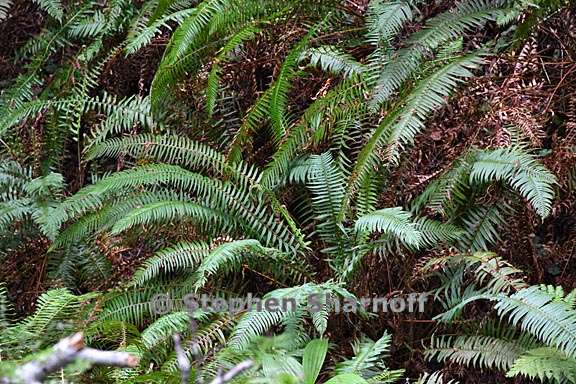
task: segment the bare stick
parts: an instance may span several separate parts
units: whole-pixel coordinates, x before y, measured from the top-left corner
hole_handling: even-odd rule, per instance
[[[31,361],[18,368],[15,374],[15,378],[18,382],[22,382],[28,384],[40,384],[46,376],[51,373],[59,370],[78,359],[84,360],[94,364],[121,367],[136,367],[139,363],[137,358],[125,352],[103,351],[84,347],[83,333],[77,333],[73,335],[63,339],[53,346],[51,353],[46,357]],[[8,378],[3,378],[3,383],[8,383],[13,382]]]
[[[79,351],[76,358],[88,361],[96,365],[119,367],[136,367],[139,363],[137,358],[125,352],[109,351],[105,351],[86,347]]]
[[[223,384],[228,382],[232,380],[233,378],[252,366],[252,363],[249,359],[238,364],[223,375],[220,371],[218,374],[210,384]]]
[[[181,345],[181,338],[179,334],[174,334],[173,337],[175,348],[176,355],[178,364],[181,372],[182,382],[184,384],[188,384],[189,380],[191,364],[186,355]]]

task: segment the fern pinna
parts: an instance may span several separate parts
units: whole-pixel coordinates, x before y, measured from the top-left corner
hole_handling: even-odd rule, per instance
[[[510,263],[491,253],[507,217],[526,202],[541,219],[551,214],[557,179],[521,141],[506,147],[468,149],[444,173],[437,176],[415,200],[401,207],[382,204],[391,173],[426,126],[426,121],[462,84],[479,72],[496,47],[495,41],[467,41],[467,36],[488,25],[504,31],[497,47],[507,46],[513,20],[532,5],[504,0],[463,0],[428,18],[422,11],[426,2],[407,0],[371,0],[361,15],[337,1],[249,0],[163,0],[62,3],[52,0],[36,1],[50,18],[46,28],[17,53],[30,60],[0,96],[0,139],[9,150],[0,152],[5,161],[0,167],[0,229],[20,228],[49,240],[48,265],[50,280],[59,287],[40,296],[36,312],[22,321],[2,323],[1,351],[9,360],[0,369],[13,372],[16,363],[46,348],[65,332],[83,330],[90,345],[130,352],[140,359],[139,367],[127,369],[72,367],[61,374],[109,382],[179,382],[180,375],[173,334],[182,336],[185,357],[195,362],[193,375],[207,380],[249,357],[257,363],[235,381],[266,383],[393,383],[404,373],[390,368],[383,361],[390,351],[391,335],[385,332],[377,341],[361,335],[353,344],[351,359],[339,359],[332,370],[321,374],[330,345],[328,324],[332,309],[327,302],[317,312],[308,311],[307,300],[313,294],[359,300],[351,290],[367,257],[387,260],[429,250],[449,249],[450,257],[432,259],[423,267],[441,282],[433,292],[447,310],[443,319],[460,314],[465,303],[482,298],[496,301],[497,316],[510,319],[513,327],[471,336],[434,338],[426,357],[506,370],[508,375],[574,382],[573,297],[526,285]],[[225,298],[255,290],[265,298],[295,298],[297,311],[222,313],[210,311],[155,313],[150,304],[159,293],[175,298],[206,292]],[[276,25],[294,26],[295,33],[281,45],[281,60],[272,74],[260,81],[252,98],[241,96],[231,84],[233,66],[246,60],[247,53],[262,40],[273,38]],[[166,41],[166,46],[147,81],[143,66],[136,90],[112,93],[102,80],[117,64],[142,56]],[[61,285],[80,293],[94,284],[105,286],[117,254],[135,244],[148,253],[128,280],[104,292],[75,295]],[[314,83],[319,75],[325,82],[313,97],[301,100],[294,95],[302,84]],[[14,155],[10,149],[24,147],[28,134],[38,140],[34,153]],[[440,372],[421,376],[418,383],[445,383]],[[64,64],[52,73],[51,59],[60,56]],[[498,190],[488,205],[483,199],[487,190]],[[0,234],[0,245],[18,233]],[[0,5],[0,23],[9,6]],[[9,301],[0,288],[0,306]],[[37,344],[23,341],[27,337],[40,339]],[[83,177],[72,177],[69,165]]]
[[[486,299],[496,302],[494,308],[498,317],[507,320],[511,326],[519,328],[519,331],[500,323],[480,333],[453,337],[438,337],[432,340],[432,344],[426,352],[427,357],[431,359],[448,360],[481,368],[495,368],[505,371],[507,377],[523,376],[534,379],[559,383],[576,381],[575,339],[576,325],[576,313],[574,305],[576,290],[566,296],[561,288],[541,285],[522,288],[510,295],[489,293],[481,293],[465,298],[457,306],[438,317],[449,322],[461,308],[468,303],[481,299]]]

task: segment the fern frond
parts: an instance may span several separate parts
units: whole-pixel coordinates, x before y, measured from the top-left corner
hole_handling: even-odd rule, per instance
[[[151,324],[143,331],[142,330],[141,338],[146,348],[151,349],[160,344],[160,343],[164,343],[171,339],[173,334],[177,333],[181,333],[187,330],[190,326],[190,314],[187,312],[174,312],[161,317]]]
[[[314,218],[318,223],[316,228],[321,238],[330,245],[342,247],[341,241],[342,233],[341,223],[344,216],[342,203],[344,195],[344,176],[340,170],[336,167],[329,152],[319,155],[312,155],[309,159],[309,167],[307,177],[307,184],[312,194],[312,207],[315,213]]]
[[[384,369],[382,372],[368,379],[367,382],[370,384],[391,384],[396,383],[404,377],[405,371],[404,369],[400,369],[394,370]]]
[[[566,303],[567,307],[572,309],[576,309],[576,290],[572,290],[570,293],[566,294],[562,286],[557,286],[540,284],[540,289],[545,292],[552,297],[556,301]]]
[[[505,202],[496,202],[490,205],[474,207],[466,212],[462,220],[465,231],[462,237],[459,248],[465,251],[470,251],[474,252],[478,251],[487,250],[500,239],[500,228],[504,227],[506,214],[510,213],[511,209]]]
[[[26,198],[24,199],[11,200],[6,202],[0,202],[0,231],[7,231],[9,225],[16,221],[20,221],[25,219],[31,215],[32,211],[31,205],[32,201]]]
[[[245,115],[242,124],[234,136],[228,150],[228,158],[230,162],[235,163],[242,159],[242,152],[244,148],[250,141],[250,135],[256,132],[261,125],[269,119],[270,102],[271,94],[275,89],[274,82],[267,90],[263,92],[254,104],[253,104]]]
[[[93,137],[90,141],[89,145],[103,141],[109,134],[120,133],[126,131],[132,128],[138,123],[144,128],[153,128],[155,124],[153,117],[152,119],[150,102],[148,97],[143,98],[136,96],[132,96],[118,101],[115,96],[104,94],[102,97],[91,99],[86,102],[87,108],[96,110],[107,115],[106,120],[91,133]]]
[[[500,257],[488,252],[479,252],[465,256],[467,264],[473,269],[474,277],[478,283],[484,286],[491,292],[495,294],[500,293],[509,293],[526,288],[527,286],[523,279],[517,276],[523,272]]]
[[[576,358],[576,311],[570,309],[563,303],[554,301],[552,297],[535,286],[521,290],[509,297],[499,297],[495,308],[500,316],[507,316],[513,325],[519,325],[521,329],[531,334],[548,345],[557,347],[569,357]]]
[[[434,258],[428,261],[421,271],[426,272],[432,271],[441,268],[447,271],[454,267],[458,269],[458,281],[454,281],[455,286],[451,287],[459,289],[464,283],[461,281],[463,272],[471,273],[476,283],[491,294],[512,293],[527,287],[526,283],[520,275],[522,271],[514,267],[512,264],[493,253],[489,252],[477,252],[473,254],[455,255]]]
[[[483,151],[478,154],[476,160],[472,166],[470,177],[471,181],[481,182],[500,181],[504,181],[529,201],[539,215],[544,218],[550,213],[552,202],[554,195],[554,186],[557,182],[555,176],[529,154],[518,148],[501,148],[490,151]]]
[[[123,199],[110,202],[103,202],[102,208],[96,211],[86,214],[75,220],[57,235],[51,247],[53,249],[59,248],[89,238],[89,236],[99,232],[109,231],[115,223],[135,208],[156,202],[170,200],[184,200],[185,197],[177,193],[170,191],[146,191],[142,192],[130,193],[125,195]],[[52,230],[57,231],[61,219],[55,222],[53,217],[49,217],[46,224]],[[51,212],[62,214],[59,208]]]
[[[10,8],[12,4],[12,0],[1,0],[0,3],[0,22],[1,22],[8,17]]]
[[[336,74],[340,74],[344,77],[347,78],[359,75],[364,71],[362,64],[358,63],[352,56],[333,46],[323,46],[316,48],[311,48],[302,53],[300,60],[309,59],[309,66],[317,67],[329,73]]]
[[[151,159],[162,162],[179,165],[198,171],[211,170],[222,176],[231,176],[249,184],[258,184],[260,177],[256,169],[242,163],[230,165],[224,156],[214,149],[203,143],[195,141],[183,136],[173,135],[161,135],[141,134],[123,138],[113,138],[93,146],[86,152],[86,159],[91,160],[102,157],[118,158],[122,155],[128,155],[137,159]]]
[[[87,333],[97,334],[101,333],[103,326],[114,323],[124,326],[130,325],[134,326],[141,327],[152,319],[159,318],[159,315],[156,310],[154,298],[158,294],[165,295],[171,299],[171,310],[178,311],[182,311],[186,309],[182,307],[182,302],[173,298],[182,298],[190,292],[190,285],[179,282],[173,282],[165,284],[159,283],[149,285],[145,287],[119,290],[115,290],[105,294],[98,304],[100,309],[97,320],[91,323]]]
[[[425,218],[417,218],[414,222],[416,225],[416,230],[422,234],[422,245],[429,247],[434,247],[441,243],[447,243],[449,244],[455,242],[461,238],[463,234],[462,229],[457,226]]]
[[[47,12],[50,16],[59,21],[63,21],[62,20],[64,16],[64,11],[61,2],[58,0],[33,0],[41,9]]]
[[[229,22],[234,22],[232,0],[206,0],[201,2],[194,8],[194,12],[185,19],[173,33],[158,70],[153,80],[151,92],[151,99],[153,110],[158,115],[161,106],[166,104],[171,87],[177,82],[186,71],[200,66],[200,57],[199,52],[210,46],[207,37],[218,30],[213,31],[209,30],[218,15],[229,15],[225,20]],[[247,3],[243,13],[248,15],[255,10]]]
[[[202,176],[185,170],[177,166],[163,165],[152,165],[132,169],[116,173],[93,184],[83,188],[74,195],[67,199],[58,207],[53,212],[47,224],[55,228],[59,228],[64,222],[77,215],[101,208],[104,202],[110,195],[125,193],[139,186],[165,184],[183,187],[192,190],[197,187],[203,190],[208,186],[209,179]]]
[[[401,49],[394,54],[394,60],[389,61],[382,69],[371,99],[371,106],[374,111],[395,92],[413,73],[420,65],[428,53],[434,50],[443,43],[457,38],[467,31],[482,26],[485,22],[493,20],[503,13],[503,7],[506,2],[502,0],[468,0],[458,4],[452,12],[445,12],[429,20],[423,29],[411,35],[408,41],[408,47]]]
[[[430,208],[433,212],[437,212],[441,213],[445,216],[451,217],[456,208],[463,205],[468,200],[470,193],[469,176],[473,159],[471,154],[463,156],[455,161],[447,172],[439,177],[428,185],[422,194],[415,198],[412,203],[412,210],[419,212],[425,207]]]
[[[210,321],[206,324],[201,326],[184,347],[184,351],[190,360],[196,359],[199,353],[207,354],[212,353],[217,346],[226,344],[226,335],[235,322],[235,318],[225,315],[221,315]],[[172,355],[161,367],[161,372],[179,372],[180,368],[176,356]],[[210,365],[216,362],[212,361],[203,366],[201,371],[211,371]],[[228,351],[225,348],[223,352]],[[220,363],[223,361],[216,361]]]
[[[396,35],[407,22],[412,20],[413,16],[412,8],[409,1],[373,0],[369,2],[366,18],[366,40],[374,46],[379,47],[383,45],[389,45],[390,40]]]
[[[364,178],[359,187],[357,198],[355,204],[357,219],[376,210],[377,205],[380,192],[383,190],[382,179],[375,171],[368,177]]]
[[[188,16],[174,32],[170,41],[165,57],[172,61],[181,58],[191,49],[193,49],[196,38],[205,27],[209,25],[212,17],[219,13],[224,13],[232,0],[208,0],[200,2],[195,8],[192,15]]]
[[[65,330],[64,322],[78,320],[81,314],[81,308],[90,300],[98,296],[98,294],[93,293],[77,296],[65,289],[52,289],[43,294],[39,297],[36,310],[33,315],[28,317],[19,324],[25,331],[38,337],[49,335],[56,340],[58,336],[52,333],[58,329],[68,334],[70,330]],[[72,326],[75,324],[70,324],[67,326]]]
[[[70,25],[69,29],[67,33],[71,38],[78,39],[92,38],[98,35],[107,28],[107,23],[108,21],[105,15],[101,11],[96,10]]]
[[[245,254],[254,254],[262,256],[272,257],[273,250],[262,247],[259,241],[251,239],[238,240],[222,244],[211,251],[200,263],[194,274],[193,278],[195,281],[194,286],[197,291],[207,283],[209,277],[219,273],[236,270],[242,267],[242,264],[245,260]]]
[[[345,80],[340,84],[329,91],[325,96],[314,101],[304,112],[298,123],[292,127],[287,137],[279,146],[277,151],[273,156],[273,160],[268,164],[262,178],[262,184],[270,188],[278,186],[283,178],[287,173],[293,161],[299,155],[314,133],[314,128],[318,126],[317,122],[323,118],[329,115],[329,111],[337,108],[340,104],[352,101],[358,102],[364,99],[365,84],[362,82],[354,82]]]
[[[526,351],[516,360],[506,375],[507,377],[524,376],[533,379],[538,379],[543,382],[550,381],[555,383],[576,382],[576,359],[568,357],[560,351],[554,348],[543,347]]]
[[[452,380],[445,382],[444,380],[441,372],[435,372],[431,374],[426,373],[419,378],[415,383],[416,384],[458,384],[459,382]]]
[[[241,318],[234,330],[228,344],[231,349],[235,351],[242,351],[249,345],[251,340],[258,335],[262,335],[274,326],[283,325],[287,327],[298,327],[302,322],[303,318],[308,310],[314,309],[318,302],[308,302],[312,298],[319,298],[328,294],[340,297],[355,298],[349,292],[332,283],[317,284],[309,283],[303,285],[286,288],[278,289],[268,293],[262,298],[263,300],[274,299],[278,300],[279,305],[278,310],[272,311],[262,310],[254,311],[250,311]]]
[[[243,43],[248,40],[252,39],[261,29],[255,25],[248,25],[233,35],[223,47],[219,51],[213,62],[208,78],[206,88],[206,109],[209,117],[212,117],[215,109],[219,86],[219,75],[221,63],[225,61],[230,53]]]
[[[52,255],[48,261],[48,270],[49,276],[57,281],[62,281],[69,289],[80,289],[101,282],[111,277],[112,267],[106,256],[93,247],[78,246],[74,244],[68,247],[62,252],[62,255]]]
[[[58,228],[72,217],[102,208],[104,201],[113,195],[118,196],[129,191],[138,186],[154,186],[161,183],[186,192],[199,194],[198,204],[184,201],[170,201],[151,203],[139,210],[133,210],[129,215],[118,222],[112,231],[121,231],[134,225],[183,216],[185,212],[199,219],[222,224],[218,227],[225,231],[240,224],[244,231],[268,246],[291,252],[298,248],[298,240],[285,222],[274,220],[274,216],[270,209],[263,203],[264,199],[262,195],[257,193],[251,194],[230,184],[185,170],[177,166],[167,165],[150,165],[119,172],[101,180],[97,183],[84,188],[67,200],[51,213],[49,224],[53,227]],[[185,209],[179,212],[175,207]]]
[[[391,335],[385,332],[383,336],[376,341],[374,341],[366,337],[356,341],[353,345],[354,355],[352,359],[341,362],[336,365],[335,370],[336,374],[353,373],[358,374],[365,378],[370,378],[376,375],[379,370],[379,362],[388,355],[392,340]]]
[[[399,155],[398,148],[402,148],[407,144],[412,143],[414,138],[424,127],[424,119],[433,111],[446,103],[446,97],[450,95],[456,87],[466,79],[473,76],[472,70],[477,68],[485,62],[480,58],[486,53],[479,51],[453,60],[418,83],[410,93],[400,115],[388,132],[386,140],[388,145],[386,157],[396,163]]]
[[[463,79],[473,76],[469,69],[477,68],[482,62],[477,54],[470,54],[454,60],[418,82],[415,87],[397,107],[386,115],[380,125],[375,129],[370,138],[359,154],[350,179],[346,200],[349,201],[361,182],[371,170],[375,168],[380,160],[378,155],[381,146],[386,145],[384,158],[393,163],[397,162],[399,155],[399,149],[412,142],[416,134],[424,128],[424,119],[433,111],[445,103],[445,97],[449,95]]]
[[[448,360],[455,363],[470,366],[476,368],[496,368],[505,371],[512,367],[517,358],[531,346],[516,340],[509,340],[491,336],[475,335],[477,336],[435,337],[432,338],[431,345],[425,352],[426,359],[430,360],[434,359],[443,362]]]
[[[163,29],[171,30],[173,21],[179,24],[181,23],[195,12],[195,9],[184,9],[164,16],[154,21],[150,25],[127,37],[127,43],[125,49],[126,55],[130,55],[135,53],[142,48],[150,44],[153,38],[161,33]]]
[[[210,244],[200,242],[190,243],[182,242],[171,247],[163,249],[158,252],[153,256],[145,261],[143,265],[136,271],[132,280],[135,285],[140,286],[149,281],[159,276],[161,272],[165,274],[169,274],[176,271],[192,267],[200,263],[200,261],[208,255],[210,251]]]
[[[181,201],[163,201],[159,202],[151,203],[133,210],[120,220],[112,227],[111,232],[114,236],[135,226],[144,225],[149,225],[155,223],[168,222],[179,219],[190,218],[196,223],[203,226],[215,225],[225,227],[231,227],[230,223],[232,223],[231,218],[223,213],[196,203]]]
[[[311,29],[290,51],[284,60],[272,87],[272,91],[270,94],[269,106],[270,120],[272,124],[272,136],[276,144],[283,139],[286,133],[286,109],[288,101],[288,93],[290,89],[290,81],[296,74],[296,68],[300,58],[306,47],[319,28],[318,26]]]
[[[371,213],[361,217],[356,221],[355,228],[357,232],[370,232],[368,233],[378,232],[395,236],[408,246],[419,247],[422,241],[422,233],[416,229],[416,224],[412,222],[410,213],[405,211],[400,207],[388,208],[375,211]]]

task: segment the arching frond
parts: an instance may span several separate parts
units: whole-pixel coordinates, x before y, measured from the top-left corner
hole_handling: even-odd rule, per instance
[[[222,154],[205,144],[195,141],[183,136],[173,135],[161,135],[141,134],[123,138],[114,138],[92,146],[86,153],[86,159],[90,160],[102,157],[118,158],[122,155],[128,155],[138,159],[151,159],[162,162],[183,166],[187,168],[200,171],[211,170],[223,176],[232,176],[243,182],[255,184],[259,182],[259,175],[257,169],[241,163],[230,165]]]
[[[131,36],[128,36],[128,42],[125,48],[126,56],[134,53],[151,43],[153,38],[161,33],[162,29],[166,29],[171,30],[172,28],[171,22],[181,23],[195,12],[195,9],[184,9],[164,16],[156,20],[152,23]]]
[[[263,174],[262,183],[270,188],[276,187],[281,181],[293,162],[301,152],[303,147],[307,144],[318,126],[319,121],[330,111],[336,109],[340,104],[352,101],[356,103],[362,103],[365,86],[364,82],[354,82],[346,80],[329,91],[322,97],[313,102],[304,112],[298,123],[291,127],[289,134],[286,138],[279,146],[277,152],[273,155],[273,159],[267,166]]]
[[[556,179],[554,175],[527,153],[517,148],[502,148],[489,151],[484,151],[479,153],[472,167],[470,175],[471,181],[482,182],[488,182],[493,180],[504,181],[517,191],[530,202],[538,214],[544,218],[550,213],[551,205],[554,194],[553,188],[556,183]]]
[[[197,290],[203,287],[207,282],[209,277],[227,271],[232,271],[240,269],[246,260],[247,255],[254,255],[260,257],[274,258],[274,253],[279,253],[272,249],[265,249],[257,240],[249,239],[238,240],[222,244],[212,250],[200,263],[193,276],[195,289]]]
[[[258,335],[262,335],[272,327],[282,325],[288,328],[297,328],[302,321],[304,316],[310,312],[317,312],[318,308],[318,299],[327,295],[332,295],[340,298],[345,297],[351,300],[358,301],[349,292],[332,283],[317,284],[309,283],[299,286],[277,289],[266,294],[262,299],[265,301],[269,299],[275,299],[279,302],[276,310],[271,311],[266,308],[262,311],[262,304],[260,304],[261,309],[254,311],[250,311],[240,319],[229,341],[229,347],[236,351],[242,351],[249,345],[251,340]],[[257,308],[258,304],[253,304]]]
[[[372,96],[371,103],[372,108],[376,109],[394,93],[413,73],[420,65],[428,53],[434,50],[443,43],[455,39],[468,30],[482,26],[486,22],[494,19],[504,12],[505,1],[499,0],[468,0],[458,4],[452,12],[443,13],[429,20],[422,30],[410,36],[407,47],[399,50],[394,55],[394,59],[384,66],[380,74]]]
[[[272,124],[272,131],[274,142],[280,142],[284,137],[286,133],[287,118],[286,114],[286,110],[288,99],[288,93],[290,89],[290,81],[297,73],[296,68],[300,58],[310,40],[316,33],[318,26],[310,30],[290,51],[284,60],[276,79],[271,87],[272,91],[270,94],[269,106],[270,120]]]
[[[171,340],[173,333],[181,333],[187,330],[190,326],[190,313],[186,312],[175,312],[163,316],[159,318],[153,323],[148,326],[141,334],[141,338],[146,348],[151,349],[161,343]]]
[[[412,20],[413,16],[412,7],[409,1],[372,0],[369,4],[366,17],[367,33],[366,39],[371,44],[377,47],[384,45],[388,45],[390,41],[401,29],[406,22]]]
[[[576,359],[568,357],[560,351],[554,348],[543,347],[526,351],[516,360],[506,375],[507,377],[524,376],[533,379],[538,379],[543,382],[550,381],[557,383],[561,383],[568,382],[572,383],[576,382]]]
[[[51,340],[55,340],[59,337],[55,332],[59,330],[60,335],[63,333],[70,333],[70,329],[65,328],[76,326],[72,323],[78,320],[81,313],[81,308],[90,300],[98,296],[96,293],[90,293],[83,295],[76,296],[66,289],[52,289],[43,294],[39,297],[35,313],[24,320],[16,326],[21,327],[24,334],[28,333],[40,337],[45,337],[49,335]]]
[[[444,242],[449,244],[455,242],[460,239],[463,235],[462,229],[454,225],[448,224],[425,218],[418,218],[413,222],[416,224],[416,228],[422,235],[422,245],[433,247]]]
[[[149,204],[145,206],[134,209],[112,227],[111,234],[118,234],[137,225],[147,225],[155,223],[163,223],[181,219],[192,219],[192,221],[200,225],[214,225],[227,227],[225,223],[231,223],[224,213],[216,211],[208,207],[191,202],[177,201],[162,201]]]
[[[309,59],[309,65],[311,66],[318,67],[327,72],[335,74],[340,74],[346,78],[361,74],[364,70],[363,66],[359,63],[350,55],[333,46],[322,46],[317,48],[311,48],[305,51],[300,59],[300,60]]]
[[[105,94],[100,98],[96,98],[87,102],[87,108],[96,110],[105,113],[107,116],[103,123],[92,132],[93,137],[90,143],[96,143],[106,139],[108,135],[123,132],[133,128],[135,124],[139,124],[144,128],[152,128],[155,124],[150,111],[151,108],[149,98],[143,98],[135,96],[119,100],[112,96]]]
[[[75,220],[56,236],[51,247],[53,249],[76,243],[83,240],[96,233],[110,231],[114,224],[115,224],[129,212],[138,207],[162,201],[177,200],[183,200],[184,198],[181,194],[169,191],[143,191],[145,192],[127,193],[121,201],[102,202],[102,208],[93,212],[88,213]],[[49,220],[50,228],[57,230],[60,221],[56,222]],[[58,209],[54,209],[52,213],[58,212],[63,213]]]
[[[152,257],[146,260],[141,268],[136,271],[133,278],[134,285],[141,285],[159,276],[161,273],[166,274],[192,267],[199,264],[201,260],[209,254],[210,250],[210,244],[199,242],[191,243],[181,242],[171,247],[163,249],[158,252]]]
[[[62,21],[64,15],[64,11],[61,2],[58,0],[34,0],[35,4],[36,2],[40,8],[47,12],[50,16],[59,21]]]
[[[376,375],[381,369],[380,363],[383,358],[387,356],[391,345],[391,335],[385,332],[383,336],[376,341],[374,341],[366,337],[356,341],[353,345],[354,357],[349,360],[346,360],[337,364],[334,371],[338,374],[349,373],[354,373],[360,375],[365,378],[370,378]]]
[[[321,155],[313,155],[308,159],[309,165],[306,178],[308,187],[312,195],[312,207],[314,211],[314,217],[317,222],[317,232],[328,245],[342,247],[341,241],[342,231],[341,221],[344,216],[343,209],[347,208],[343,206],[344,186],[344,176],[334,163],[331,154],[327,152]]]
[[[456,59],[442,67],[432,74],[419,81],[415,87],[397,107],[388,113],[380,124],[374,131],[369,139],[360,152],[353,170],[347,193],[347,200],[351,199],[352,195],[356,192],[360,184],[370,171],[376,167],[380,159],[379,154],[381,147],[385,146],[384,159],[393,163],[397,162],[401,148],[412,142],[416,134],[424,128],[424,119],[432,112],[445,103],[445,97],[449,95],[463,79],[473,76],[470,70],[478,67],[482,62],[478,54],[470,54]]]
[[[419,247],[422,241],[422,233],[417,229],[417,225],[411,221],[411,217],[410,213],[405,211],[400,207],[387,208],[376,211],[361,217],[356,222],[355,229],[360,232],[378,232],[386,234],[390,234],[395,236],[408,246]]]
[[[465,251],[469,251],[473,252],[487,250],[500,239],[499,230],[504,226],[506,214],[510,212],[510,207],[503,202],[498,202],[489,205],[474,207],[466,212],[462,220],[465,231],[462,237],[459,248]]]
[[[561,350],[569,357],[576,358],[576,311],[568,308],[564,303],[554,301],[552,297],[538,287],[534,286],[521,290],[509,297],[503,296],[499,297],[495,307],[500,317],[506,316],[513,325],[519,325],[521,329],[531,334],[548,345],[554,346]]]
[[[230,0],[208,0],[200,3],[194,10],[193,14],[187,17],[175,31],[172,36],[168,49],[168,53],[164,55],[167,60],[174,61],[184,56],[189,50],[194,48],[194,44],[198,36],[216,14],[226,12],[231,2]]]
[[[449,360],[455,363],[470,366],[476,368],[495,368],[506,371],[512,367],[517,358],[530,347],[530,343],[523,343],[518,340],[509,340],[496,337],[479,335],[477,336],[465,336],[433,338],[430,346],[425,352],[426,358],[430,360],[435,359],[441,362]]]

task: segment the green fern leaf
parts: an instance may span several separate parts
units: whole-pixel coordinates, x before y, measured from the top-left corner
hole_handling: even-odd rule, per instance
[[[531,156],[517,148],[502,148],[490,151],[484,151],[479,153],[476,160],[472,166],[470,177],[472,181],[487,182],[495,180],[508,182],[512,188],[516,190],[531,203],[534,208],[539,215],[544,219],[550,212],[554,193],[553,186],[557,183],[555,176]]]
[[[506,375],[507,377],[524,376],[533,379],[538,379],[543,382],[550,381],[555,383],[576,382],[576,359],[567,357],[560,351],[556,349],[543,347],[545,348],[538,348],[527,351],[518,358]]]
[[[388,354],[391,345],[392,337],[387,333],[385,333],[379,340],[375,341],[365,337],[355,342],[353,346],[354,352],[354,356],[352,359],[341,362],[336,365],[335,370],[336,374],[352,373],[357,374],[365,378],[369,378],[376,375],[378,371],[377,367],[379,362]]]
[[[387,208],[376,211],[361,217],[357,221],[355,225],[356,232],[377,232],[394,235],[404,243],[409,246],[416,247],[420,247],[422,240],[422,233],[418,231],[415,224],[410,221],[411,215],[400,207]]]
[[[63,8],[61,2],[58,0],[33,0],[40,8],[47,12],[50,16],[59,21],[62,21],[64,14]]]

